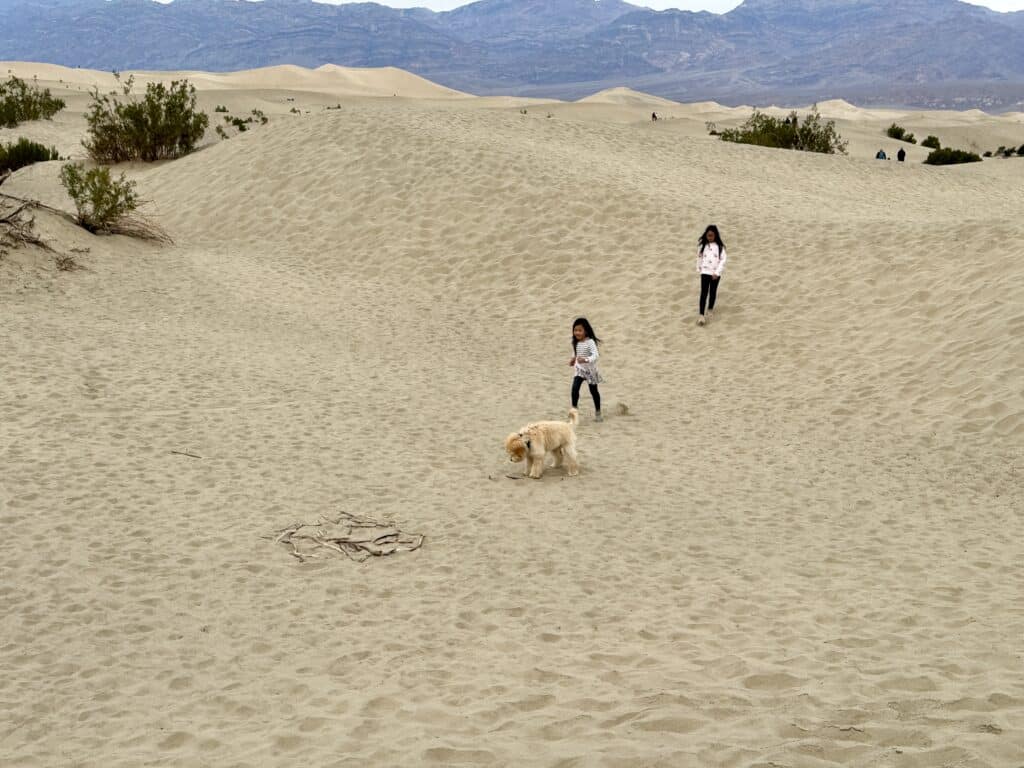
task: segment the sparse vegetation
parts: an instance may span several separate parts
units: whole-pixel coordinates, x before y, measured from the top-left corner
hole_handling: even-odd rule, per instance
[[[301,110],[295,107],[292,107],[289,111],[294,114],[301,114]]]
[[[37,162],[43,162],[61,159],[55,147],[48,148],[41,144],[34,142],[23,137],[14,143],[0,144],[0,174],[12,172]]]
[[[32,86],[12,75],[6,82],[0,83],[0,126],[12,128],[23,122],[50,118],[66,106],[65,101],[51,96],[49,89],[40,89],[34,80]]]
[[[79,164],[66,164],[61,170],[60,179],[76,207],[78,223],[90,232],[115,232],[125,217],[137,208],[139,202],[135,187],[135,182],[127,180],[122,172],[119,179],[113,179],[108,168],[95,168],[87,170]]]
[[[909,133],[902,127],[893,122],[886,131],[886,135],[891,138],[913,144],[917,143],[913,133]]]
[[[921,142],[921,146],[933,149],[940,149],[941,145],[939,140],[935,135],[930,135]]]
[[[214,110],[214,112],[219,113],[226,113],[229,111],[227,107],[223,105],[217,105]]]
[[[836,131],[834,121],[823,122],[815,106],[806,116],[801,124],[795,111],[791,112],[786,118],[778,119],[755,109],[753,115],[739,128],[722,130],[719,135],[722,140],[768,147],[798,150],[830,154],[839,153],[845,154],[847,144]]]
[[[268,124],[269,120],[261,110],[253,108],[250,116],[244,119],[226,114],[223,119],[225,123],[236,128],[239,133],[247,131],[250,126],[258,122],[262,125]],[[221,126],[217,126],[216,133],[223,138],[227,138],[228,136]],[[293,113],[299,110],[292,108]]]
[[[979,162],[983,159],[975,153],[947,147],[933,150],[925,160],[925,164],[940,165],[945,165],[975,162]]]
[[[1019,156],[1024,157],[1024,144],[1022,144],[1017,150],[1018,157]]]
[[[986,151],[983,153],[983,157],[987,158],[991,158],[992,156],[992,152],[990,151]]]
[[[82,142],[92,158],[100,162],[120,162],[130,160],[141,160],[149,162],[177,157],[191,152],[204,134],[209,122],[206,113],[197,111],[195,88],[186,81],[173,81],[168,87],[162,83],[147,83],[145,96],[140,100],[132,95],[133,77],[129,77],[123,86],[120,94],[116,91],[102,95],[94,88],[93,99],[86,116],[90,138]]]
[[[709,135],[716,136],[721,135],[717,128],[717,124],[712,121],[706,121],[705,126],[708,131]]]
[[[54,257],[57,270],[68,272],[77,270],[81,268],[81,266],[76,260],[74,256],[69,254],[58,254]]]

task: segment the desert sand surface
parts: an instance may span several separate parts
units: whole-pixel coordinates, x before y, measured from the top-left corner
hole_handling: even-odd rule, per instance
[[[736,126],[748,110],[673,103],[618,89],[575,103],[460,95],[395,70],[276,69],[227,75],[192,73],[203,109],[264,110],[270,122],[168,163],[124,166],[174,245],[89,235],[57,215],[39,214],[36,229],[62,252],[77,248],[81,271],[57,272],[51,254],[22,248],[0,260],[0,758],[2,766],[717,766],[733,768],[1020,768],[1024,763],[1024,375],[1024,158],[940,168],[920,164],[927,150],[911,146],[906,164],[873,160],[891,121],[961,148],[1024,144],[1022,116],[866,110],[838,101],[818,106],[851,144],[848,156],[824,156],[728,144],[708,135],[705,122]],[[563,418],[569,405],[571,322],[585,314],[602,338],[604,423],[583,392],[578,478],[553,468],[535,482],[502,453],[503,437],[530,420]],[[381,519],[427,538],[419,550],[357,563],[338,556],[300,563],[267,535],[341,511]],[[104,74],[9,62],[0,71],[38,79],[70,102],[53,120],[0,131],[0,141],[28,135],[81,158],[89,86],[112,87]],[[696,238],[713,221],[730,251],[714,321],[697,328]],[[72,210],[57,180],[60,162],[32,166],[7,179],[0,191]]]

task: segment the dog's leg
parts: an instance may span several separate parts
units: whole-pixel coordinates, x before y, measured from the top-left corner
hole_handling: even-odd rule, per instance
[[[526,464],[524,472],[524,476],[532,477],[533,469],[533,457],[527,453],[525,460]]]
[[[562,466],[563,460],[563,450],[560,446],[560,448],[556,448],[553,452],[554,457],[554,461],[552,466],[556,468]]]
[[[533,467],[529,475],[532,479],[540,479],[543,473],[545,464],[545,457],[543,454],[539,457],[533,457]]]
[[[570,443],[563,449],[567,458],[567,466],[569,476],[574,476],[578,475],[579,468],[577,452],[574,443]]]

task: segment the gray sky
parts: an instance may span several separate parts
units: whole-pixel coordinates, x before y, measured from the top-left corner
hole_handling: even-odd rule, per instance
[[[627,0],[634,4],[648,7],[658,10],[673,8],[684,10],[706,10],[717,13],[724,13],[740,5],[740,0]],[[381,4],[397,8],[426,7],[436,11],[450,10],[457,7],[468,4],[468,0],[372,0]],[[977,0],[971,4],[984,6],[999,11],[1009,11],[1024,10],[1024,0]],[[359,0],[319,0],[337,4],[349,1],[353,2]]]

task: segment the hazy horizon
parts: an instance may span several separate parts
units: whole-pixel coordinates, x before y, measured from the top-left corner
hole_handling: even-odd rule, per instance
[[[677,9],[687,11],[707,11],[715,13],[725,13],[743,4],[741,0],[645,0],[625,0],[633,4],[657,10]],[[447,11],[469,4],[476,0],[369,0],[394,8],[405,8],[424,7],[436,11]],[[1024,0],[990,0],[986,3],[975,0],[960,0],[969,4],[985,7],[998,12],[1011,12],[1024,10]],[[336,5],[354,2],[366,2],[366,0],[313,0]]]
[[[742,4],[742,0],[696,0],[692,1],[682,0],[625,0],[632,4],[660,11],[671,9],[687,11],[706,11],[720,14],[729,12]],[[372,2],[394,8],[412,8],[421,7],[436,11],[447,11],[470,4],[478,0],[312,0],[316,2],[337,5],[359,2]],[[990,0],[986,3],[975,0],[959,0],[968,4],[985,7],[998,12],[1012,12],[1024,10],[1024,0]],[[173,0],[155,0],[159,2],[168,3]]]

